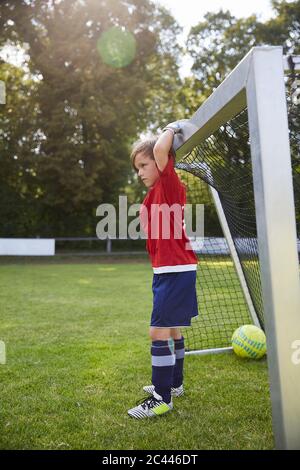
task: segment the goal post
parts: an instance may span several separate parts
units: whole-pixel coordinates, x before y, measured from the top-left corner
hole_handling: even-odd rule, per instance
[[[181,141],[174,139],[174,146],[178,168],[189,172],[210,182],[210,176],[203,169],[196,171],[191,168],[191,162],[200,157],[223,177],[228,168],[235,167],[232,162],[226,169],[226,158],[220,165],[221,153],[210,148],[206,155],[201,145],[219,129],[224,137],[223,149],[230,155],[231,143],[226,137],[226,123],[236,120],[236,125],[229,128],[236,153],[244,143],[239,134],[240,128],[237,122],[241,112],[248,117],[250,163],[253,194],[253,210],[255,214],[256,227],[251,229],[251,237],[243,236],[243,227],[234,233],[241,213],[247,221],[248,209],[242,200],[242,194],[238,194],[239,210],[235,210],[230,187],[227,195],[222,196],[222,181],[217,182],[212,192],[216,203],[221,195],[219,216],[224,218],[221,222],[229,247],[232,243],[239,253],[235,257],[235,249],[231,250],[236,271],[241,273],[241,282],[245,298],[249,296],[243,284],[249,285],[249,279],[260,292],[256,295],[250,285],[249,290],[256,316],[252,316],[253,322],[263,320],[267,341],[267,356],[276,447],[282,449],[300,449],[300,362],[295,355],[295,348],[300,342],[300,304],[299,267],[290,141],[284,71],[289,71],[292,63],[293,73],[300,70],[299,58],[283,58],[282,47],[264,46],[253,48],[189,120],[193,124]],[[242,262],[242,270],[238,261],[247,241],[250,252],[257,254],[257,275],[247,273],[247,263],[256,269],[256,262],[248,256]],[[246,163],[241,156],[236,181],[243,175]],[[259,296],[261,296],[263,313],[258,311]],[[216,146],[221,145],[215,136],[212,140]],[[229,236],[226,227],[227,221],[229,226]]]
[[[300,339],[300,304],[299,273],[294,202],[289,140],[288,122],[281,48],[263,50],[253,55],[252,66],[250,70],[247,91],[249,114],[249,126],[252,139],[251,147],[259,250],[263,298],[265,311],[266,330],[268,353],[268,361],[274,421],[278,447],[283,448],[300,448],[300,366],[293,362],[293,344]]]

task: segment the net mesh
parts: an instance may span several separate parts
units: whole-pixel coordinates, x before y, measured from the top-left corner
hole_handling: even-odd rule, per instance
[[[259,262],[250,145],[247,108],[245,108],[196,147],[176,164],[181,178],[187,187],[187,203],[205,203],[205,222],[208,208],[209,219],[214,207],[207,186],[213,187],[217,191],[246,283],[252,304],[261,325],[264,329],[264,319]],[[193,321],[191,328],[185,330],[186,349],[190,351],[226,347],[231,346],[231,337],[234,330],[243,324],[253,323],[229,249],[226,239],[214,236],[214,232],[220,233],[220,225],[208,226],[209,236],[205,236],[203,247],[194,240],[193,245],[199,260],[197,276],[197,292],[199,311],[199,317]],[[298,244],[299,248],[300,200],[300,125],[298,107],[297,86],[299,87],[300,73],[286,78],[286,88],[292,164]]]

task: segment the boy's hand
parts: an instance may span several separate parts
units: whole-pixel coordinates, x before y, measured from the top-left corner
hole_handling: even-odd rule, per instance
[[[175,121],[167,125],[163,130],[170,128],[174,131],[174,135],[173,142],[172,146],[174,151],[175,151],[183,145],[198,129],[190,120],[186,119],[182,119],[182,120]]]

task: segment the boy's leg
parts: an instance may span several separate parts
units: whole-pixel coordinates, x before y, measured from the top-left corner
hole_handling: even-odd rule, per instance
[[[175,340],[175,339],[178,340],[176,339],[181,339],[182,336],[181,331],[179,328],[170,328],[171,337]]]
[[[179,328],[171,328],[171,336],[174,341],[174,349],[176,360],[174,368],[172,387],[176,388],[180,387],[183,383],[183,376],[184,356],[185,354],[184,339]]]
[[[151,350],[152,362],[152,383],[155,388],[155,392],[160,395],[165,403],[171,403],[171,391],[175,361],[175,354],[171,351],[169,340],[171,336],[170,328],[158,328],[150,327],[150,336],[152,340]]]

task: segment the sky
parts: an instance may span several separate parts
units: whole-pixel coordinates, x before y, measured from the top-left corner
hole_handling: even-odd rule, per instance
[[[191,27],[195,25],[203,19],[206,12],[216,12],[221,9],[230,11],[235,17],[247,17],[254,13],[257,15],[260,20],[264,21],[274,16],[271,6],[271,0],[209,0],[206,2],[202,0],[152,0],[152,2],[165,6],[172,14],[181,26],[184,28],[182,36],[179,42],[183,44]],[[183,76],[189,75],[192,63],[191,59],[187,58],[182,60],[182,66],[180,69],[180,75]]]
[[[164,6],[171,11],[173,15],[181,25],[185,27],[185,30],[198,23],[202,19],[206,12],[218,11],[222,8],[224,10],[229,10],[234,15],[238,17],[245,17],[255,13],[263,20],[265,20],[273,16],[271,5],[271,0],[210,0],[206,2],[199,0],[152,0],[152,2],[160,4]]]

